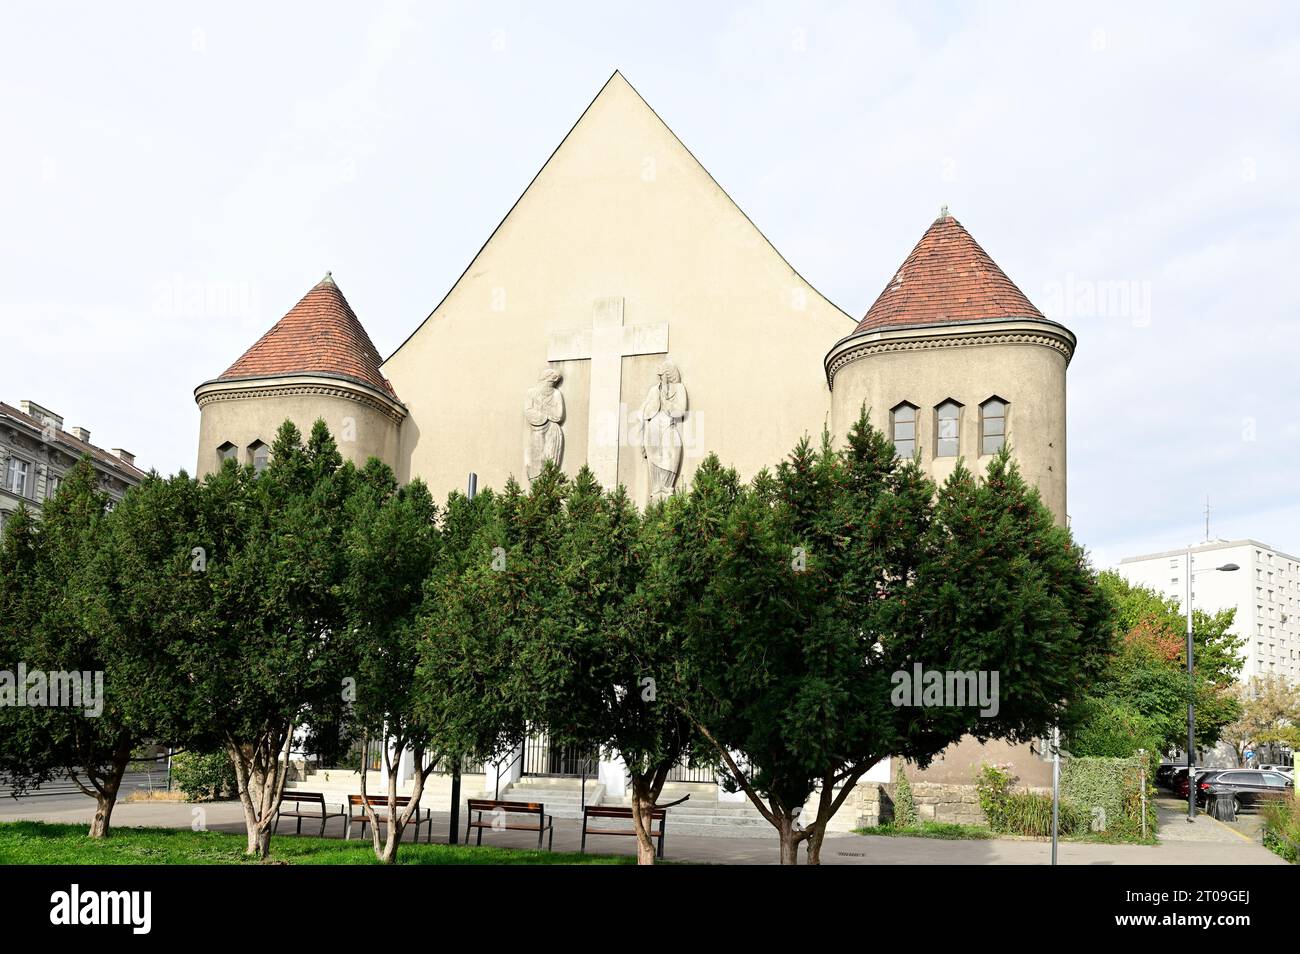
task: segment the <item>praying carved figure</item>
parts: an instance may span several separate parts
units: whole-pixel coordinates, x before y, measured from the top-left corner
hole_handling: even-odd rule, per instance
[[[687,392],[681,381],[681,374],[673,362],[664,362],[658,369],[659,383],[649,391],[641,409],[642,453],[647,463],[648,502],[652,504],[672,495],[676,481],[680,473],[683,455],[683,441],[679,425],[687,411],[688,403]]]
[[[558,371],[547,367],[540,376],[537,383],[527,391],[524,409],[524,414],[528,429],[525,447],[525,473],[530,482],[538,477],[547,461],[560,465],[564,443],[562,425],[565,414],[563,397],[557,387],[562,378]]]

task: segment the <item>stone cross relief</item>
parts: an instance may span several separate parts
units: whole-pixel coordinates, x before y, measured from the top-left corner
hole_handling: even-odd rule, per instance
[[[637,355],[668,355],[669,327],[667,323],[624,325],[624,300],[621,296],[595,299],[590,326],[550,332],[547,361],[589,360],[591,364],[588,421],[587,464],[603,487],[612,488],[618,485],[618,463],[624,423],[621,418],[622,358]],[[682,441],[678,425],[686,410],[686,393],[679,374],[669,362],[659,368],[660,384],[652,389],[641,409],[639,436],[642,440],[642,455],[646,461],[650,502],[670,494],[681,469]]]

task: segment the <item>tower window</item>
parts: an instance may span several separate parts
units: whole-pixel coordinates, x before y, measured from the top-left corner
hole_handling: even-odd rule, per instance
[[[987,455],[995,454],[1005,445],[1007,404],[999,398],[994,397],[981,404],[981,453]]]
[[[916,453],[916,438],[917,408],[905,402],[896,406],[891,412],[891,425],[892,437],[896,453],[899,457],[910,458]]]
[[[237,448],[233,443],[225,442],[217,448],[218,466],[220,467],[226,460],[237,460]]]
[[[936,407],[936,457],[956,457],[959,452],[959,422],[961,405],[954,400],[947,400]]]
[[[253,467],[256,473],[260,473],[266,468],[269,458],[269,447],[264,443],[259,440],[249,445],[248,452],[248,461]]]

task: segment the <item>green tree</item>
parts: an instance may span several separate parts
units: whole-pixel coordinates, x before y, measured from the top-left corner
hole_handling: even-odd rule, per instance
[[[429,732],[429,748],[443,764],[454,765],[467,758],[495,762],[521,743],[526,733],[524,691],[520,684],[520,620],[527,617],[529,575],[506,553],[511,546],[509,514],[520,506],[523,496],[512,481],[500,496],[487,489],[472,499],[453,491],[443,511],[437,560],[426,582],[417,619],[421,639],[416,679],[415,711]]]
[[[1234,613],[1233,609],[1211,612],[1196,610],[1193,615],[1194,678],[1190,684],[1186,674],[1186,617],[1177,600],[1167,599],[1149,588],[1130,583],[1111,570],[1099,574],[1099,587],[1114,611],[1112,644],[1105,669],[1065,717],[1065,745],[1073,754],[1083,756],[1129,756],[1143,748],[1153,752],[1167,752],[1185,746],[1187,701],[1194,699],[1197,712],[1197,743],[1208,748],[1219,740],[1223,727],[1235,719],[1240,707],[1232,692],[1242,663],[1238,651],[1242,642],[1230,632]]]
[[[1244,753],[1252,745],[1280,745],[1294,750],[1300,747],[1300,690],[1281,675],[1254,676],[1247,684],[1234,686],[1231,693],[1239,708],[1239,716],[1223,727],[1222,738],[1233,745],[1238,764],[1244,764]]]
[[[105,536],[108,498],[99,490],[96,471],[86,458],[69,471],[55,497],[44,504],[39,524],[26,509],[20,509],[7,526],[0,552],[0,666],[10,674],[21,665],[52,693],[53,673],[89,676],[92,694],[97,679],[101,698],[93,701],[82,696],[81,706],[59,705],[57,699],[27,696],[26,705],[15,706],[12,699],[0,708],[0,770],[19,791],[67,773],[82,791],[97,801],[90,829],[91,837],[107,837],[118,790],[139,731],[123,708],[123,700],[134,689],[121,678],[114,647],[93,611],[99,597],[95,562]],[[16,684],[11,691],[21,694],[27,688]]]
[[[422,599],[424,586],[438,554],[437,510],[424,484],[418,479],[400,489],[389,467],[373,457],[360,473],[346,506],[345,561],[341,598],[355,669],[355,697],[348,717],[366,740],[377,740],[383,747],[387,787],[387,840],[381,843],[381,827],[373,807],[365,800],[376,858],[393,864],[404,829],[419,808],[426,779],[436,766],[436,758],[426,758],[434,741],[434,727],[425,722],[417,705],[419,694],[416,677],[423,640],[416,618]],[[409,751],[414,769],[414,786],[408,805],[399,811],[397,804],[398,777],[403,757]],[[362,759],[361,794],[367,795],[366,759]]]
[[[537,604],[530,608],[524,627],[523,677],[529,713],[536,724],[545,726],[551,743],[571,745],[581,751],[610,751],[619,754],[629,775],[639,864],[655,863],[651,813],[674,766],[691,757],[698,737],[682,710],[659,697],[659,683],[671,684],[676,679],[678,647],[664,609],[673,578],[663,572],[665,551],[682,542],[664,532],[664,508],[652,506],[643,520],[622,487],[606,493],[585,466],[571,484],[553,467],[533,482],[518,544]]]
[[[213,542],[202,579],[208,601],[187,644],[176,647],[177,665],[190,681],[189,721],[194,735],[218,740],[231,756],[245,818],[249,854],[265,858],[289,766],[289,751],[297,729],[312,709],[327,710],[343,693],[351,657],[339,593],[344,574],[344,505],[356,475],[351,463],[345,466],[323,421],[317,421],[305,445],[293,423],[286,421],[278,432],[267,468],[260,474],[229,461],[204,483],[205,511],[202,532]]]
[[[807,841],[809,862],[817,863],[826,825],[868,768],[891,755],[923,764],[964,735],[1025,741],[1040,736],[1100,666],[1109,640],[1108,610],[1082,552],[1053,518],[1004,452],[992,461],[982,482],[960,465],[937,492],[912,461],[898,461],[889,442],[871,426],[864,411],[840,451],[825,436],[817,452],[804,441],[774,476],[761,475],[745,488],[713,462],[700,467],[683,508],[711,507],[721,515],[714,550],[701,571],[709,577],[703,597],[679,608],[690,634],[693,691],[685,703],[739,786],[780,834],[782,862],[796,864],[798,845]],[[899,705],[892,688],[916,663],[931,671],[998,674],[997,704],[986,710],[976,705]]]

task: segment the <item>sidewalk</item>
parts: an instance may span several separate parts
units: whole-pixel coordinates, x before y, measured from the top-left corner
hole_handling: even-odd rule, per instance
[[[1162,812],[1161,842],[1158,846],[1114,845],[1062,842],[1059,848],[1060,865],[1185,865],[1286,864],[1279,856],[1204,815],[1193,824],[1177,817],[1177,813],[1158,805]],[[828,865],[905,865],[910,864],[1033,865],[1050,863],[1050,843],[1019,840],[954,841],[904,837],[829,835],[822,848],[822,863]],[[237,801],[202,804],[143,802],[119,804],[113,813],[114,826],[189,828],[198,820],[209,830],[243,833],[242,811]],[[666,843],[666,860],[721,864],[775,864],[779,858],[776,838],[720,838],[673,835],[670,814]],[[52,796],[0,802],[0,822],[24,819],[89,824],[94,803],[83,797]],[[580,843],[580,823],[562,819],[555,821],[554,850],[577,851]],[[608,854],[635,854],[632,837],[590,837],[587,844],[590,851]],[[536,836],[514,831],[484,833],[485,844],[524,848],[536,847]],[[450,815],[434,813],[434,842],[446,843]],[[329,837],[342,837],[342,821],[332,820],[326,831]],[[292,820],[281,822],[279,837],[294,837]],[[309,822],[304,821],[304,832],[313,831]]]

